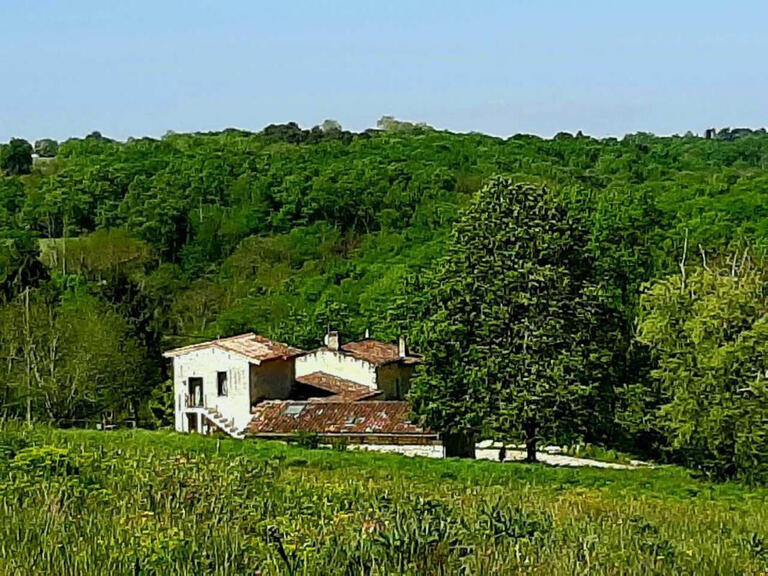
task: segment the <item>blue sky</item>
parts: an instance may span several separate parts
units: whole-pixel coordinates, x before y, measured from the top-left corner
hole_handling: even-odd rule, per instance
[[[710,126],[768,126],[768,2],[680,0],[634,2],[616,1],[505,1],[351,0],[347,1],[167,0],[0,0],[0,142],[15,136],[28,138],[80,136],[96,130],[114,138],[233,127],[259,131],[267,123],[293,121],[309,127],[331,117],[353,131],[372,127],[384,113],[454,131],[479,131],[503,136],[524,132],[550,136],[561,130],[599,135],[620,135],[641,130],[663,134],[702,131]]]

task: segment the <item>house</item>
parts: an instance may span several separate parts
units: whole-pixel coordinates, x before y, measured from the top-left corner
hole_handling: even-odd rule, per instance
[[[250,333],[206,342],[167,351],[164,356],[172,360],[175,406],[175,426],[177,431],[207,434],[221,432],[237,438],[251,437],[288,439],[302,433],[315,434],[321,442],[333,443],[342,442],[353,447],[434,456],[443,456],[442,444],[437,434],[412,422],[409,404],[404,400],[413,372],[421,357],[408,351],[404,337],[396,345],[369,338],[342,343],[338,332],[328,332],[321,347],[308,352]]]
[[[251,407],[264,399],[284,399],[290,396],[295,377],[295,358],[302,353],[300,349],[266,339],[252,333],[229,337],[166,351],[164,356],[173,360],[173,385],[175,404],[175,427],[177,431],[187,432],[208,433],[217,428],[236,437],[242,437],[242,431],[251,420]]]
[[[333,379],[342,379],[377,392],[377,397],[383,400],[399,400],[404,398],[409,388],[409,382],[416,364],[420,363],[421,357],[408,353],[405,338],[401,337],[397,345],[381,342],[367,337],[361,340],[342,344],[338,332],[333,331],[326,334],[324,347],[308,352],[296,358],[296,380],[310,385]]]

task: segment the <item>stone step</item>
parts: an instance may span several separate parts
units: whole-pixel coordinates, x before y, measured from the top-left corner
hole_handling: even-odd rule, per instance
[[[235,427],[233,423],[226,421],[223,417],[215,418],[212,414],[208,416],[208,420],[215,425],[221,430],[232,437],[240,439],[244,438],[244,435]]]

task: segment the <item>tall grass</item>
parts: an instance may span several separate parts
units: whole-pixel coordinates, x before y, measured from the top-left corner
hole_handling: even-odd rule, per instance
[[[699,481],[677,468],[631,470],[554,469],[536,465],[410,459],[394,455],[305,450],[276,443],[227,440],[144,431],[107,433],[6,427],[0,434],[0,574],[375,574],[755,574],[768,570],[768,490]]]

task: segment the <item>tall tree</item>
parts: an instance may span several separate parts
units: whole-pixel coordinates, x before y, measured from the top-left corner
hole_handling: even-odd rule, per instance
[[[683,267],[680,273],[658,281],[649,287],[642,296],[638,340],[649,347],[655,363],[650,382],[638,390],[635,422],[644,422],[662,432],[674,457],[687,464],[721,477],[737,475],[753,479],[768,479],[768,302],[768,272],[763,266],[735,257],[729,261],[717,261],[693,267]]]
[[[127,321],[97,299],[86,294],[66,294],[60,302],[55,295],[27,291],[18,298],[0,309],[0,354],[5,360],[2,367],[3,385],[0,389],[6,412],[19,414],[25,411],[34,419],[60,423],[96,417],[105,411],[121,411],[135,415],[138,405],[147,398],[151,381],[146,376],[147,363],[139,343],[131,332]]]
[[[589,435],[604,425],[610,395],[607,388],[611,348],[606,339],[615,325],[598,288],[589,279],[590,268],[582,228],[547,189],[530,185],[516,185],[505,177],[492,178],[473,199],[453,229],[446,255],[426,278],[426,293],[420,300],[425,318],[416,337],[426,358],[417,375],[410,396],[425,422],[450,436],[470,438],[482,432],[506,441],[524,439],[529,460],[536,460],[536,444],[540,439],[566,441]]]

